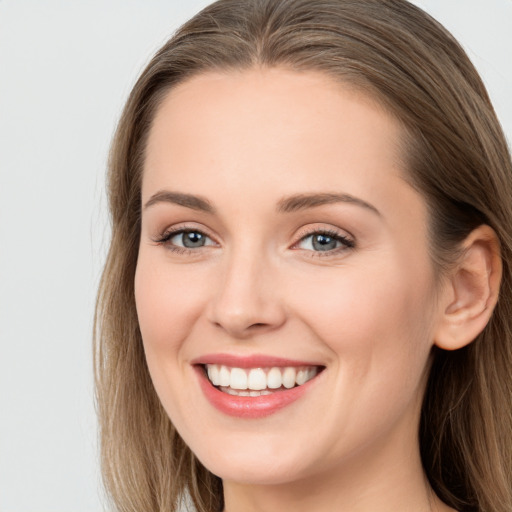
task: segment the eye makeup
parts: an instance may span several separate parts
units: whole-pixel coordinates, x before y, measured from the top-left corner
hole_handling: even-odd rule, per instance
[[[350,237],[334,229],[311,228],[305,232],[301,233],[300,239],[291,246],[291,250],[301,250],[309,253],[313,257],[322,257],[338,255],[342,252],[355,248],[355,241]],[[168,229],[152,240],[156,245],[160,245],[171,251],[179,254],[196,253],[204,248],[218,246],[217,242],[203,230],[192,226],[177,226],[174,228]]]

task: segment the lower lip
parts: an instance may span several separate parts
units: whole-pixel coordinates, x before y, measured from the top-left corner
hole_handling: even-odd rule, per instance
[[[198,375],[201,388],[206,397],[213,406],[221,412],[228,415],[241,418],[254,419],[261,418],[272,414],[278,411],[302,397],[312,386],[318,375],[304,384],[287,390],[276,391],[268,395],[261,395],[256,397],[238,396],[230,395],[221,391],[212,385],[206,376],[203,367],[197,365],[195,368]]]

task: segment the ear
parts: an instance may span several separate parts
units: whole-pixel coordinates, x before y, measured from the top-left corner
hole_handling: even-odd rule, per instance
[[[435,345],[446,350],[456,350],[470,343],[480,334],[487,324],[497,303],[502,272],[502,264],[500,252],[500,245],[496,234],[492,228],[486,225],[482,225],[472,231],[462,244],[462,254],[447,280],[443,291],[440,305],[441,315],[436,331],[434,341]]]

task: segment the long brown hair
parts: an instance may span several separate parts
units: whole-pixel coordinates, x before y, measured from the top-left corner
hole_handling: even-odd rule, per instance
[[[432,487],[442,500],[459,511],[508,512],[512,510],[512,169],[508,147],[482,81],[461,47],[441,25],[417,7],[401,0],[219,0],[192,18],[160,49],[143,72],[129,96],[112,145],[109,165],[108,188],[112,226],[112,240],[98,295],[95,336],[95,371],[104,482],[116,510],[126,512],[178,511],[181,501],[188,498],[200,512],[220,511],[222,507],[222,482],[202,466],[179,437],[156,396],[146,365],[134,302],[134,281],[140,230],[140,190],[146,138],[158,105],[170,88],[200,73],[215,70],[239,70],[259,66],[320,71],[344,83],[350,83],[378,99],[404,126],[406,136],[403,142],[410,182],[423,194],[429,205],[432,261],[442,275],[460,243],[477,225],[489,224],[499,237],[504,268],[499,300],[489,324],[477,339],[465,348],[451,352],[436,350],[424,401],[420,427],[420,446],[424,468]]]

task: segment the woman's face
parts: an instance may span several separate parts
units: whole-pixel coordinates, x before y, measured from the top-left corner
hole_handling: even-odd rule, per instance
[[[421,196],[405,181],[399,146],[401,135],[400,125],[371,99],[318,73],[297,73],[276,68],[199,75],[173,89],[160,106],[149,136],[142,186],[142,231],[135,282],[136,303],[147,361],[154,385],[163,405],[184,440],[207,468],[227,481],[258,483],[283,483],[373,464],[377,456],[399,463],[417,451],[417,427],[428,362],[439,317],[433,269],[428,253],[426,204]]]

